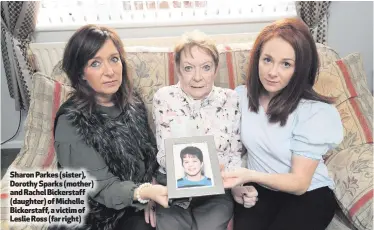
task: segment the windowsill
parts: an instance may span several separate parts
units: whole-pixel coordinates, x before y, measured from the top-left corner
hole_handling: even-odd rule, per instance
[[[113,21],[108,24],[98,22],[93,24],[109,26],[115,29],[145,28],[175,27],[182,26],[196,26],[219,25],[241,24],[262,23],[269,23],[276,20],[287,17],[293,17],[297,15],[289,13],[284,13],[274,14],[270,16],[257,15],[253,15],[249,17],[237,18],[230,17],[224,18],[213,18],[201,20],[197,19],[187,21],[183,20],[160,20],[155,22],[154,19],[139,21],[138,22],[134,21],[129,22],[127,21]],[[86,22],[82,23],[66,23],[62,25],[37,25],[35,31],[38,32],[63,31],[74,31],[80,27],[89,23]]]
[[[222,34],[258,33],[263,27],[276,20],[282,18],[296,16],[288,12],[286,15],[285,13],[268,17],[260,16],[255,17],[255,16],[244,18],[208,19],[203,21],[193,20],[181,22],[182,21],[163,21],[158,23],[152,22],[145,22],[131,23],[119,22],[107,24],[101,24],[109,27],[114,28],[122,39],[140,39],[149,38],[172,37],[179,36],[188,31],[195,30],[199,30],[209,35]],[[33,42],[36,43],[62,42],[66,42],[76,30],[87,23],[81,24],[66,24],[59,26],[44,26],[38,25],[34,34]]]

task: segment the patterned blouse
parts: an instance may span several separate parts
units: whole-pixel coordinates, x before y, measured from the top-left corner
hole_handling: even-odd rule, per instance
[[[241,166],[241,158],[242,144],[240,138],[240,122],[241,116],[239,106],[238,95],[234,90],[223,88],[213,86],[211,93],[204,99],[200,100],[195,100],[184,93],[179,84],[161,88],[154,94],[153,103],[153,118],[156,128],[156,134],[158,150],[157,159],[162,173],[166,173],[166,161],[164,149],[164,139],[190,136],[213,135],[215,140],[216,148],[220,164],[224,164],[226,170]]]

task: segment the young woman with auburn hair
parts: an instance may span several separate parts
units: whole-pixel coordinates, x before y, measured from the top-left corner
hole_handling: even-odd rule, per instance
[[[273,230],[277,229],[298,230],[302,229],[321,230],[326,228],[334,216],[336,203],[333,191],[334,181],[329,177],[327,168],[322,157],[327,151],[337,146],[343,140],[343,129],[339,113],[332,103],[331,99],[318,94],[313,88],[318,71],[319,63],[317,49],[308,27],[300,18],[290,18],[277,21],[264,28],[257,38],[251,51],[248,79],[245,85],[236,88],[240,98],[241,118],[241,140],[248,153],[247,167],[231,172],[223,172],[224,187],[232,188],[242,184],[254,186],[258,192],[258,202],[251,208],[246,208],[239,204],[234,205],[234,230],[240,230],[245,229],[258,230],[262,229]]]

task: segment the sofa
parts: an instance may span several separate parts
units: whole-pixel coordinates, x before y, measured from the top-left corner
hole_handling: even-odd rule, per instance
[[[372,203],[373,193],[373,97],[367,86],[366,78],[360,53],[353,53],[345,57],[340,57],[334,49],[321,44],[317,44],[321,65],[318,78],[315,87],[316,91],[324,95],[336,97],[336,106],[340,114],[344,128],[344,140],[337,148],[327,153],[324,158],[331,176],[335,180],[336,187],[334,191],[339,205],[333,220],[327,230],[338,230],[354,229],[367,230],[372,229],[373,217]],[[56,168],[56,160],[52,134],[54,118],[59,107],[68,97],[68,93],[72,90],[69,81],[61,69],[61,61],[62,53],[61,48],[49,66],[49,72],[45,62],[46,58],[37,55],[37,49],[33,53],[35,73],[32,80],[31,95],[31,103],[24,126],[25,130],[24,144],[11,167],[20,170],[47,170]],[[142,46],[137,46],[125,41],[127,59],[135,87],[141,89],[142,95],[148,109],[151,128],[154,130],[151,114],[152,95],[161,87],[168,85],[175,84],[178,80],[176,76],[171,43],[164,39],[159,39],[161,46],[154,41]],[[224,36],[216,40],[220,53],[220,64],[215,85],[222,87],[233,88],[243,83],[246,75],[251,45],[253,41],[253,37],[242,35],[237,42]],[[1,229],[8,229],[9,225],[7,218],[9,210],[9,183],[6,175],[2,181],[2,204]],[[30,224],[21,229],[45,229]],[[52,58],[47,59],[51,62]]]

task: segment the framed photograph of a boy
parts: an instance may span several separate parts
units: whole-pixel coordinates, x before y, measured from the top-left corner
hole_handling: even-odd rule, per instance
[[[168,195],[169,199],[191,197],[224,194],[224,189],[220,172],[220,168],[214,140],[214,136],[192,136],[194,137],[170,138],[165,140],[166,168],[167,166],[167,179]]]

